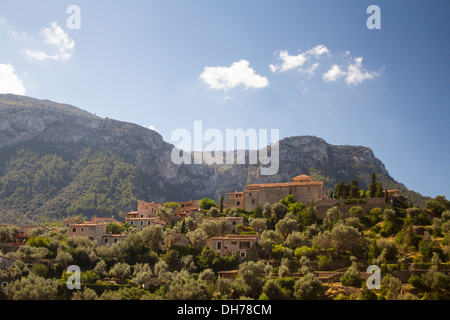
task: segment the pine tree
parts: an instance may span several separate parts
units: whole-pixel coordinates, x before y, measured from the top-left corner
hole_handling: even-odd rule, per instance
[[[350,190],[350,198],[355,199],[355,198],[359,198],[359,188],[358,181],[356,180],[352,180]]]
[[[372,173],[370,187],[369,191],[370,193],[370,198],[374,198],[376,196],[377,186],[376,177],[375,173]]]
[[[383,198],[384,194],[382,184],[380,183],[376,183],[376,190],[375,197],[378,198]]]
[[[220,204],[219,209],[220,209],[219,211],[222,215],[224,207],[224,196],[222,195],[220,199]]]
[[[180,233],[181,234],[186,234],[186,226],[185,219],[183,219],[181,224]]]

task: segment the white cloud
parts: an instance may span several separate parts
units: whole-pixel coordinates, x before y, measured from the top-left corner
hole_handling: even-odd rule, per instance
[[[319,67],[319,63],[314,63],[311,67],[303,71],[309,75],[309,78],[313,77],[315,74],[316,69]]]
[[[379,76],[379,72],[369,72],[364,70],[362,65],[363,57],[356,57],[347,67],[347,71],[343,71],[337,64],[333,65],[330,70],[326,72],[323,76],[324,81],[329,82],[337,81],[340,78],[345,77],[345,82],[350,85],[357,85],[368,79],[372,79],[377,76]]]
[[[253,88],[263,88],[268,86],[269,82],[267,78],[257,74],[253,69],[249,67],[250,63],[246,60],[240,60],[239,62],[235,62],[229,67],[205,67],[203,72],[200,76],[201,79],[213,89],[217,89],[228,90],[236,87],[242,84],[246,89]]]
[[[44,60],[51,59],[56,61],[69,59],[71,57],[73,50],[75,46],[75,43],[61,27],[55,22],[52,22],[49,28],[45,28],[41,30],[40,34],[42,39],[44,43],[56,48],[56,52],[53,54],[49,54],[43,51],[30,50],[30,49],[24,50],[27,57],[36,59],[41,61]]]
[[[296,56],[290,56],[287,51],[280,51],[279,54],[279,58],[283,61],[282,64],[276,65],[272,65],[272,64],[269,66],[272,72],[285,72],[290,70],[293,69],[302,67],[305,62],[306,62],[306,58],[304,54],[300,54]]]
[[[9,93],[20,95],[25,95],[26,91],[22,81],[15,73],[14,67],[9,64],[0,64],[0,93],[4,94]]]
[[[299,69],[299,71],[304,72],[303,67],[312,55],[317,59],[320,56],[326,53],[329,53],[329,50],[323,45],[319,45],[307,51],[296,56],[289,55],[287,51],[279,51],[279,57],[282,61],[282,63],[277,65],[272,65],[274,64],[269,65],[271,71],[275,73],[277,72],[281,73],[286,72],[293,69]],[[318,64],[313,65],[314,69],[318,68]],[[305,72],[309,73],[308,71]]]
[[[333,65],[331,69],[323,75],[323,79],[327,82],[337,81],[337,79],[343,76],[345,76],[346,73],[343,71],[341,69],[337,64]]]
[[[311,49],[306,52],[306,55],[313,55],[317,58],[321,55],[329,52],[328,48],[323,45],[319,45]]]
[[[370,79],[374,77],[380,75],[376,72],[369,72],[362,70],[362,64],[363,58],[361,57],[357,57],[359,58],[355,58],[355,62],[353,64],[349,65],[346,79],[345,80],[347,84],[352,84],[357,85],[365,80]]]

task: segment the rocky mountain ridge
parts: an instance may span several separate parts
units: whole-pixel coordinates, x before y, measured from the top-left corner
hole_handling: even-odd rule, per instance
[[[405,186],[392,178],[381,161],[375,157],[371,149],[359,146],[334,146],[319,138],[312,136],[302,136],[285,138],[279,142],[280,158],[280,165],[278,174],[271,176],[263,176],[259,174],[260,165],[207,165],[203,164],[175,165],[171,160],[171,153],[174,146],[164,141],[161,135],[156,132],[141,126],[120,121],[102,118],[72,106],[15,95],[0,95],[0,222],[11,221],[17,216],[25,215],[27,220],[35,220],[34,213],[38,217],[49,202],[62,202],[66,203],[53,210],[57,218],[68,215],[67,208],[74,199],[67,199],[70,190],[74,188],[78,190],[76,194],[83,196],[82,187],[73,187],[77,180],[77,174],[85,164],[79,162],[88,149],[92,156],[104,152],[114,153],[122,162],[131,166],[140,180],[141,187],[135,187],[133,196],[149,201],[180,201],[208,197],[216,199],[225,193],[244,189],[247,184],[257,183],[290,181],[291,177],[301,174],[309,174],[315,179],[325,181],[327,188],[332,188],[340,181],[350,182],[351,179],[358,179],[361,188],[367,189],[372,172],[376,173],[378,179],[386,188],[398,188],[408,192]],[[21,150],[28,150],[36,155],[37,160],[49,155],[57,155],[67,168],[63,176],[59,189],[35,205],[31,214],[25,204],[19,205],[11,204],[11,200],[18,188],[12,177],[20,174],[21,169],[10,162]],[[30,181],[31,186],[22,186],[27,190],[25,203],[32,203],[36,198],[33,189],[38,182]],[[126,208],[121,208],[117,214],[121,215]],[[63,194],[66,201],[58,200]],[[31,174],[38,169],[31,170]]]

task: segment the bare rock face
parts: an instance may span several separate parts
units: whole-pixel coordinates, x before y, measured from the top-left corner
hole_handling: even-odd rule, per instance
[[[31,146],[45,152],[68,155],[75,160],[85,148],[115,152],[125,161],[136,167],[140,173],[155,183],[145,200],[166,201],[178,201],[208,197],[215,199],[226,193],[244,189],[247,184],[252,183],[280,182],[291,181],[291,177],[306,173],[317,179],[324,179],[328,188],[341,181],[350,182],[351,179],[359,179],[361,188],[366,188],[374,171],[382,182],[392,185],[400,185],[390,177],[382,162],[376,158],[370,148],[351,146],[334,146],[319,138],[311,136],[304,136],[285,138],[279,142],[279,154],[280,164],[278,174],[270,176],[260,175],[260,165],[193,165],[175,165],[171,160],[171,153],[174,146],[164,141],[161,135],[154,131],[134,124],[102,118],[72,106],[15,95],[0,95],[0,152],[7,158],[8,153],[18,148]],[[0,158],[0,176],[5,173],[4,163],[8,160]]]

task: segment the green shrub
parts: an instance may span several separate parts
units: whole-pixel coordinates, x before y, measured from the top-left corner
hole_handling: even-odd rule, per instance
[[[301,246],[303,247],[297,247],[294,252],[294,256],[298,258],[300,258],[303,256],[305,256],[309,258],[313,258],[315,256],[316,252],[313,248],[305,246]]]
[[[332,262],[333,261],[331,257],[324,255],[322,255],[317,257],[317,263],[319,270],[329,270]]]
[[[418,289],[422,289],[424,288],[424,284],[423,280],[420,276],[413,274],[412,274],[409,279],[408,281],[414,288]]]
[[[41,277],[45,277],[47,275],[48,271],[48,267],[44,264],[36,264],[31,267],[30,271],[34,274]]]

